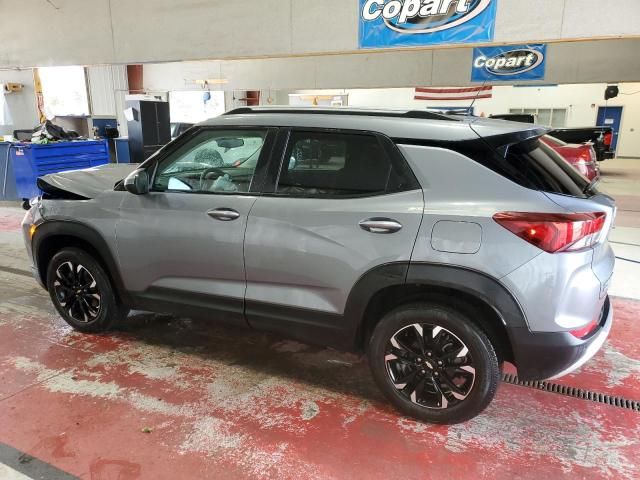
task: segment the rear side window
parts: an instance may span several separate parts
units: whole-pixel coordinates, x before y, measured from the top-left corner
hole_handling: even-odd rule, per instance
[[[545,192],[561,194],[579,197],[584,197],[589,181],[575,170],[572,166],[550,147],[536,139],[510,146],[506,155],[506,161],[512,169],[525,177],[532,187]]]
[[[277,194],[294,196],[333,197],[342,197],[376,195],[401,191],[416,188],[415,178],[402,159],[396,157],[395,152],[391,151],[374,135],[361,134],[293,131],[290,136],[276,190]]]

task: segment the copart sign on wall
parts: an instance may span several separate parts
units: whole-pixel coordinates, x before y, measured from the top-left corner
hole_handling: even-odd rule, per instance
[[[492,81],[535,80],[543,80],[545,75],[546,45],[540,44],[526,45],[474,48],[471,80],[479,82]]]
[[[497,0],[360,0],[360,19],[359,42],[360,48],[374,48],[434,45],[492,41],[493,40]]]

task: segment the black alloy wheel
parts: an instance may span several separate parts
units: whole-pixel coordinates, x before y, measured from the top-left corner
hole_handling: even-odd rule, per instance
[[[89,333],[97,333],[106,331],[126,317],[129,310],[118,302],[112,283],[99,262],[87,252],[78,248],[71,247],[63,249],[54,255],[48,266],[46,280],[46,285],[55,308],[64,320],[76,330]]]
[[[383,315],[377,324],[371,336],[367,353],[372,374],[377,384],[388,399],[403,413],[426,422],[448,424],[457,423],[470,419],[483,411],[494,397],[500,378],[500,367],[494,347],[484,331],[465,314],[446,303],[433,303],[422,302],[402,305]]]
[[[404,396],[412,402],[428,408],[445,409],[466,399],[473,388],[475,380],[475,369],[472,357],[467,346],[455,334],[440,326],[416,323],[402,328],[392,335],[387,345],[385,359],[388,374],[396,389]]]
[[[77,322],[86,323],[94,321],[98,318],[101,307],[101,296],[95,279],[83,264],[66,261],[56,268],[53,286],[54,292],[59,303],[64,309],[69,316]]]

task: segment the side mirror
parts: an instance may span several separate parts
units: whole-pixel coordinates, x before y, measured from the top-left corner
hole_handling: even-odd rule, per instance
[[[127,176],[124,180],[124,188],[129,192],[136,195],[141,195],[145,194],[149,192],[149,177],[145,169],[137,169]]]

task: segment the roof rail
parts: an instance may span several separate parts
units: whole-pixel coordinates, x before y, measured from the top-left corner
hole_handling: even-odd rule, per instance
[[[400,111],[386,110],[366,110],[335,108],[328,109],[324,108],[303,108],[271,107],[254,109],[250,107],[241,107],[228,111],[224,115],[229,115],[270,113],[283,114],[312,114],[335,115],[365,116],[378,117],[393,117],[449,121],[461,121],[457,118],[452,118],[443,114],[419,110]]]

